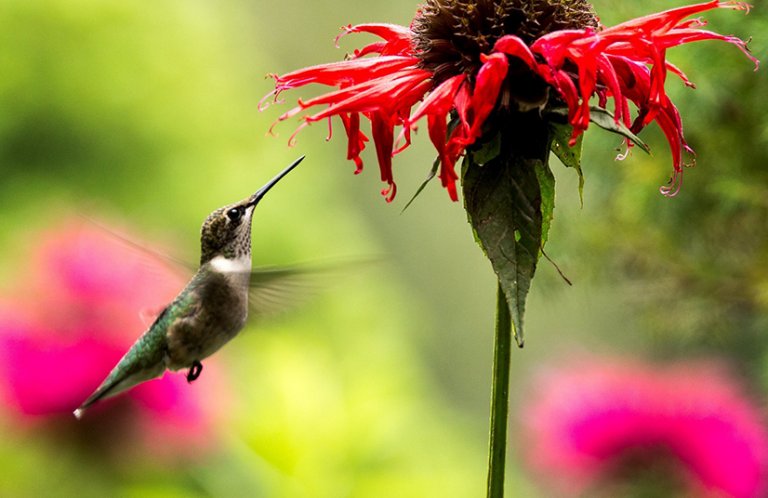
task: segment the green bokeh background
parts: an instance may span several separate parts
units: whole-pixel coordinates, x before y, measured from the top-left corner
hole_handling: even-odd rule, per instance
[[[480,497],[484,490],[495,283],[490,267],[474,243],[461,204],[452,202],[435,181],[404,214],[399,212],[430,168],[435,155],[424,135],[394,161],[400,195],[392,206],[383,202],[374,155],[367,150],[365,172],[354,177],[341,133],[328,143],[322,124],[303,131],[295,148],[285,146],[294,124],[281,124],[276,138],[264,135],[284,106],[258,112],[257,101],[273,87],[265,75],[337,59],[360,43],[350,38],[332,46],[340,25],[374,21],[408,24],[417,6],[413,2],[199,1],[0,0],[0,287],[12,292],[21,262],[39,230],[54,225],[69,211],[129,223],[151,240],[171,241],[189,259],[197,258],[199,225],[211,210],[245,196],[302,153],[307,161],[258,208],[254,224],[254,262],[269,264],[376,256],[380,262],[351,271],[294,314],[245,333],[218,354],[236,396],[215,432],[216,448],[180,466],[154,465],[139,455],[118,463],[44,432],[18,432],[0,415],[0,496],[59,496]],[[670,76],[667,88],[683,114],[687,138],[698,154],[698,166],[686,172],[682,194],[670,200],[657,192],[672,170],[664,137],[654,128],[642,134],[654,152],[615,163],[616,138],[591,129],[586,136],[583,166],[587,181],[582,209],[575,175],[552,160],[557,180],[557,204],[548,253],[575,284],[568,288],[549,263],[541,263],[528,304],[526,349],[513,352],[509,496],[546,496],[546,489],[525,472],[520,421],[515,416],[537,368],[583,351],[655,359],[720,358],[734,365],[760,400],[768,390],[768,120],[768,78],[731,46],[710,42],[672,50],[669,56],[699,87],[691,92]],[[768,61],[768,2],[757,0],[750,16],[728,11],[707,14],[715,31],[749,38],[755,56]],[[594,1],[605,25],[671,6],[663,0],[623,3]]]

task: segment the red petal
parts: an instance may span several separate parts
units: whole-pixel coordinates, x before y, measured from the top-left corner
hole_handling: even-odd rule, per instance
[[[327,109],[306,118],[310,121],[317,121],[342,112],[362,112],[385,111],[390,114],[395,114],[400,107],[409,108],[423,96],[431,85],[429,81],[431,74],[427,71],[419,69],[406,69],[388,77],[384,77],[325,94],[300,104],[303,109],[324,104],[330,104]]]
[[[365,147],[365,143],[368,139],[361,133],[359,128],[360,124],[360,117],[358,113],[341,113],[339,115],[342,120],[348,138],[347,159],[355,161],[356,167],[355,174],[359,174],[363,168],[363,163],[360,154]]]
[[[431,140],[438,152],[440,159],[440,177],[442,185],[448,189],[449,195],[453,201],[457,201],[458,199],[455,183],[458,177],[455,171],[455,158],[448,153],[446,145],[447,135],[446,115],[436,115],[430,114],[428,117],[428,123],[429,135]]]
[[[519,59],[526,63],[531,69],[535,69],[539,65],[536,61],[533,53],[529,47],[519,38],[513,35],[507,35],[498,39],[494,46],[493,51],[496,52],[501,52]]]
[[[343,86],[366,81],[379,76],[389,74],[408,67],[414,67],[419,61],[413,57],[395,56],[383,56],[374,58],[355,59],[313,66],[305,68],[279,76],[275,76],[277,92],[315,83],[331,86]]]
[[[502,53],[494,53],[487,56],[481,54],[481,60],[483,64],[478,72],[471,98],[470,107],[473,116],[467,139],[472,143],[481,134],[481,127],[497,103],[502,83],[506,77],[508,70],[508,61],[506,55]]]
[[[353,26],[349,25],[342,28],[343,32],[337,37],[337,41],[341,37],[347,34],[364,32],[376,35],[388,42],[405,41],[410,42],[412,34],[411,30],[404,26],[386,23],[365,23]]]
[[[446,80],[432,90],[413,114],[409,118],[409,123],[414,123],[420,119],[425,115],[438,115],[447,116],[454,104],[454,98],[457,93],[459,88],[464,82],[466,78],[463,73]]]
[[[623,96],[617,74],[609,60],[605,55],[598,55],[596,62],[597,62],[600,79],[609,89],[615,101],[615,112],[614,116],[616,123],[621,120],[624,109],[625,98]]]
[[[393,131],[394,125],[390,116],[381,112],[375,112],[370,117],[372,129],[372,134],[377,154],[382,181],[389,183],[389,188],[383,191],[382,194],[387,196],[387,202],[391,202],[394,198],[396,190],[392,172],[392,155],[394,139],[394,135]]]
[[[471,96],[472,96],[468,84],[466,85],[460,85],[458,90],[454,96],[454,107],[460,119],[460,126],[464,127],[468,130],[470,127],[469,118],[470,120]]]
[[[394,24],[376,23],[370,23],[344,27],[342,33],[336,37],[335,41],[337,46],[339,39],[347,34],[363,32],[373,34],[380,37],[385,40],[385,43],[377,43],[371,44],[356,52],[356,58],[369,53],[379,53],[382,55],[397,55],[412,56],[413,52],[411,46],[411,32],[408,28]]]
[[[736,7],[717,0],[713,0],[708,2],[680,7],[664,11],[633,19],[605,29],[601,33],[609,35],[615,32],[619,32],[627,30],[634,32],[639,31],[647,33],[651,31],[670,29],[684,19],[698,13],[720,7],[732,8]]]
[[[651,76],[647,67],[643,65],[621,57],[610,56],[610,59],[620,78],[625,82],[624,89],[624,94],[636,104],[640,112],[631,128],[634,133],[638,133],[648,122],[649,105],[648,101],[650,90]],[[692,151],[688,146],[684,138],[682,122],[678,111],[668,96],[663,95],[654,119],[662,130],[669,144],[674,166],[676,179],[680,180],[682,172],[682,156],[683,150]],[[666,195],[677,190],[673,189],[665,191]],[[679,188],[679,180],[674,184]]]
[[[531,51],[542,56],[546,60],[548,65],[554,69],[561,68],[565,60],[567,50],[572,42],[587,38],[593,32],[586,30],[559,30],[547,34],[537,39],[531,46]]]

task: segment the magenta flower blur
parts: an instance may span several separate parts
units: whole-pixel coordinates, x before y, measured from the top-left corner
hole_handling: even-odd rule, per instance
[[[315,83],[339,88],[314,98],[298,101],[298,105],[278,118],[280,122],[310,110],[302,119],[299,131],[311,123],[336,117],[340,118],[348,139],[347,157],[362,169],[361,153],[369,139],[361,129],[361,117],[369,119],[382,179],[389,186],[381,192],[391,202],[397,190],[392,171],[392,156],[407,148],[419,121],[426,117],[429,137],[438,153],[441,180],[452,200],[458,200],[455,166],[460,157],[496,124],[493,119],[508,110],[521,112],[549,110],[563,106],[572,129],[570,145],[589,127],[592,117],[591,98],[596,97],[598,107],[605,110],[612,98],[613,119],[636,134],[650,123],[656,122],[669,142],[674,170],[672,184],[662,192],[672,195],[679,189],[685,152],[693,152],[684,139],[681,116],[663,88],[668,72],[678,77],[687,86],[694,87],[683,72],[665,59],[666,49],[696,41],[717,40],[736,45],[758,66],[742,40],[703,29],[705,20],[690,17],[712,9],[750,10],[747,3],[715,0],[652,14],[610,27],[600,26],[588,2],[582,0],[558,1],[478,0],[467,2],[455,0],[427,0],[408,27],[386,24],[363,24],[344,28],[344,33],[370,33],[382,39],[355,51],[344,61],[313,66],[276,76],[275,99],[282,92]],[[629,102],[638,110],[632,117]]]
[[[19,280],[10,293],[0,297],[0,392],[7,409],[21,422],[59,418],[72,419],[71,413],[98,384],[146,326],[151,315],[172,299],[184,283],[168,266],[96,227],[66,221],[61,229],[41,234],[35,242],[41,248],[29,255],[29,266],[20,270]],[[107,402],[103,409],[96,409],[82,423],[130,419],[130,424],[147,444],[158,444],[161,439],[169,449],[169,439],[183,445],[202,439],[210,420],[202,409],[200,390],[206,390],[204,383],[190,390],[183,377],[169,374]],[[131,412],[131,417],[120,417],[120,412]]]
[[[679,468],[679,479],[687,484],[689,496],[760,498],[768,491],[768,434],[762,412],[731,376],[715,365],[682,363],[666,367],[595,359],[548,371],[538,378],[522,420],[529,438],[526,455],[532,467],[552,483],[558,484],[564,496],[598,495],[595,490],[605,485],[620,467],[639,455],[651,459],[664,456]],[[674,465],[666,465],[671,472]]]

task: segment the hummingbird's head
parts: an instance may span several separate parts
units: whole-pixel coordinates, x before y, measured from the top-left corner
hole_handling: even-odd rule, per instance
[[[201,265],[218,256],[222,256],[228,259],[234,259],[245,256],[250,258],[251,238],[251,224],[254,208],[267,192],[280,180],[303,160],[305,156],[301,156],[255,193],[242,201],[218,209],[211,213],[202,225],[201,232]]]
[[[250,254],[251,228],[251,221],[255,204],[247,205],[250,198],[243,201],[220,208],[211,213],[204,222],[201,229],[201,265],[220,255],[228,259],[233,259]]]

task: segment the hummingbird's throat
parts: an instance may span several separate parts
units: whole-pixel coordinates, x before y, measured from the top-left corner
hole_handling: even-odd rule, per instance
[[[213,258],[210,262],[211,268],[215,271],[221,273],[249,273],[251,270],[251,262],[250,255],[243,255],[233,258],[228,258],[220,255]]]

